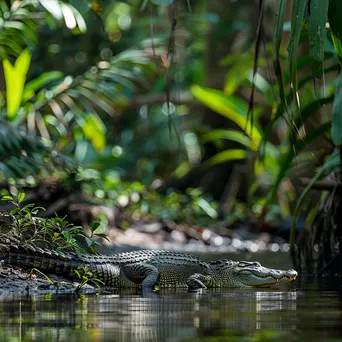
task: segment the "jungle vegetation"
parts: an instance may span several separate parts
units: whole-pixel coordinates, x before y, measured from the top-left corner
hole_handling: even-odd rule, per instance
[[[258,229],[264,229],[286,219],[293,222],[290,237],[293,257],[298,269],[313,272],[332,271],[341,253],[342,222],[338,215],[341,203],[340,182],[342,122],[341,101],[342,22],[338,19],[342,9],[340,0],[257,1],[183,0],[137,0],[115,1],[87,0],[8,0],[0,2],[0,166],[2,195],[15,194],[22,190],[34,189],[47,179],[61,181],[63,191],[79,195],[75,200],[120,207],[125,213],[135,219],[161,218],[182,222],[207,224],[216,220],[225,220],[231,224],[240,220],[255,220]]]

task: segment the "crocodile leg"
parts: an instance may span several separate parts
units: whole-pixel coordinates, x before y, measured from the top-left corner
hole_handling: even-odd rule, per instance
[[[203,289],[207,288],[208,284],[210,283],[211,277],[198,273],[196,273],[190,276],[189,276],[186,282],[189,289]]]
[[[153,287],[158,285],[160,276],[158,269],[152,265],[141,263],[125,265],[122,268],[124,276],[136,284],[140,284],[144,287]]]

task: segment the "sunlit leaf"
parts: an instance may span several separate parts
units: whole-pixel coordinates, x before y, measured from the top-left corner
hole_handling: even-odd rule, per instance
[[[213,219],[216,219],[218,216],[218,214],[216,210],[211,206],[209,202],[202,198],[201,198],[197,200],[196,203],[205,213]]]
[[[247,112],[248,108],[246,103],[242,102],[239,98],[232,96],[227,96],[221,91],[213,89],[201,87],[197,85],[191,87],[192,94],[199,100],[207,106],[216,112],[228,118],[234,122],[243,130],[249,135],[255,145],[259,146],[262,138],[261,130],[255,124],[251,127],[247,117]]]
[[[61,9],[63,13],[64,18],[67,28],[71,29],[71,30],[76,28],[77,27],[77,23],[73,12],[71,8],[66,4],[61,3]]]
[[[40,88],[45,87],[50,83],[56,81],[61,81],[63,76],[62,72],[56,71],[50,71],[52,72],[47,72],[43,73],[39,76],[26,84],[24,88],[23,96],[23,100],[24,102],[30,99]]]
[[[45,8],[48,12],[52,14],[55,18],[59,20],[63,19],[63,12],[58,0],[40,0],[40,2]]]
[[[8,21],[3,24],[4,29],[5,28],[13,28],[19,30],[23,30],[25,27],[23,23],[18,21]]]
[[[22,96],[25,82],[31,59],[31,56],[27,50],[24,50],[21,54],[17,59],[13,67],[7,58],[3,62],[6,84],[6,95],[8,115],[9,119],[13,119],[17,112],[22,101]]]
[[[99,117],[94,114],[88,114],[85,124],[83,126],[83,130],[85,135],[91,142],[94,148],[99,152],[101,152],[105,146],[106,140],[106,135],[105,137],[106,129],[103,123],[100,119]]]
[[[31,57],[30,53],[26,50],[22,52],[22,53],[17,59],[14,66],[18,74],[25,75],[25,78],[30,65]]]
[[[209,167],[218,164],[224,163],[235,160],[241,160],[246,158],[248,153],[246,150],[238,149],[230,149],[219,153],[214,156],[203,163],[203,167]]]
[[[9,195],[1,197],[1,200],[4,201],[13,201],[13,197],[11,196],[7,196]]]
[[[85,33],[87,30],[86,22],[81,14],[76,8],[72,7],[71,8],[71,9],[75,18],[78,27],[81,33]]]
[[[204,134],[201,138],[202,142],[205,143],[209,141],[214,141],[218,139],[226,139],[238,142],[243,145],[249,149],[256,151],[258,147],[258,146],[254,145],[253,140],[252,140],[242,132],[234,130],[226,129],[228,130],[215,130],[211,131],[208,133]]]
[[[25,193],[21,192],[18,194],[18,202],[23,202],[23,201],[25,198]]]
[[[187,160],[184,161],[180,163],[179,164],[176,169],[173,173],[172,175],[173,175],[178,178],[181,178],[185,176],[191,169],[193,165]]]
[[[250,72],[253,66],[253,58],[252,54],[248,53],[243,54],[239,53],[239,57],[234,63],[234,64],[230,66],[226,75],[225,74],[225,79],[224,92],[228,95],[232,95],[236,91],[243,81],[245,81],[249,72]],[[225,64],[231,59],[225,58],[220,62],[223,64]]]

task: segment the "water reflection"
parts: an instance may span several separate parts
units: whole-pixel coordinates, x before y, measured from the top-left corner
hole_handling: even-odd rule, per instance
[[[0,340],[16,339],[24,341],[152,341],[187,341],[208,340],[222,341],[232,337],[238,341],[266,339],[281,340],[286,336],[287,340],[331,338],[342,336],[339,330],[342,320],[341,312],[342,302],[339,292],[329,291],[319,291],[313,288],[297,290],[285,287],[269,290],[249,290],[207,291],[201,294],[166,290],[158,294],[152,292],[146,296],[129,292],[98,296],[63,296],[51,295],[36,297],[7,298],[0,302]]]

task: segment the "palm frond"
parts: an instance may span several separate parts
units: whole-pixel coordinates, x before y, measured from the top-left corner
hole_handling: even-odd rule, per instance
[[[71,29],[77,29],[81,32],[86,32],[86,27],[85,22],[82,16],[75,7],[65,2],[58,0],[32,0],[18,1],[10,0],[10,7],[3,1],[0,2],[0,60],[12,56],[16,57],[25,49],[32,50],[37,43],[37,37],[38,27],[46,23],[47,15],[54,19],[49,21],[53,26],[57,22],[64,20],[65,26]]]
[[[114,117],[120,109],[133,98],[138,89],[147,89],[150,85],[149,75],[155,72],[155,65],[148,51],[134,49],[130,49],[116,56],[110,61],[102,61],[74,79],[70,76],[64,77],[62,73],[56,72],[49,72],[28,83],[24,89],[22,110],[26,113],[29,129],[34,132],[38,131],[45,138],[44,132],[53,130],[56,135],[63,135],[67,132],[70,138],[77,127],[84,128],[90,116],[95,117],[98,122],[104,126],[102,119],[104,114]],[[52,120],[50,116],[54,116],[57,120]]]
[[[22,77],[20,92],[22,96],[18,95],[17,77],[13,77],[8,70],[5,70],[6,86],[6,100],[1,101],[1,116],[17,124],[22,124],[26,118],[28,131],[34,135],[39,135],[51,141],[58,141],[61,146],[75,141],[75,135],[80,139],[80,134],[91,142],[94,148],[100,151],[105,145],[106,126],[104,122],[106,114],[113,117],[134,97],[137,89],[146,89],[150,87],[149,75],[154,74],[156,68],[155,61],[157,49],[161,49],[158,43],[154,41],[154,49],[150,48],[151,43],[142,42],[140,46],[134,49],[129,49],[117,55],[109,61],[101,61],[82,74],[74,78],[57,71],[45,72],[38,77],[25,84],[25,77]],[[49,16],[59,20],[65,20],[65,26],[74,30],[77,26],[80,32],[85,30],[84,20],[74,7],[63,1],[55,0],[26,0],[20,2],[12,0],[10,8],[1,2],[0,9],[0,24],[3,17],[4,26],[0,27],[0,42],[4,40],[3,50],[0,49],[0,56],[9,67],[7,69],[16,71],[16,64],[13,60],[18,61],[25,53],[30,56],[26,51],[30,44],[35,45],[37,39],[36,35],[39,25],[50,23]],[[89,131],[90,122],[96,129]]]
[[[72,160],[49,147],[40,139],[27,133],[26,131],[17,128],[1,120],[0,121],[0,174],[6,179],[12,178],[16,180],[25,178],[31,176],[35,179],[40,175],[52,174],[58,167],[62,167],[64,169],[74,169],[76,166]]]

